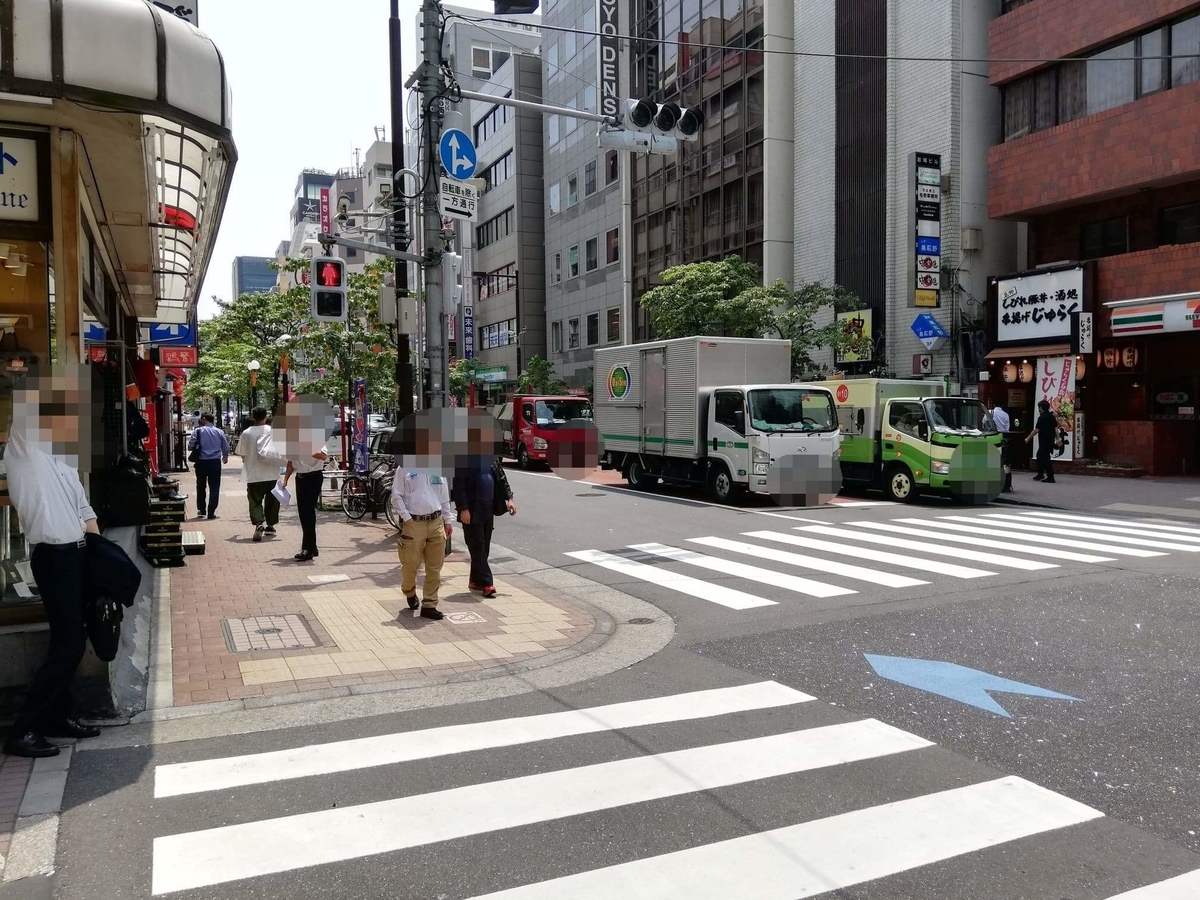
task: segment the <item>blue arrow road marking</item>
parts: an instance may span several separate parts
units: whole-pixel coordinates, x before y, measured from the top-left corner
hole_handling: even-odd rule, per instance
[[[989,690],[1044,698],[1083,702],[1078,698],[948,662],[869,654],[863,655],[880,677],[966,704],[1009,718],[1010,714],[989,695]]]
[[[18,165],[18,160],[9,153],[4,150],[4,146],[2,142],[0,142],[0,174],[4,173],[5,162],[12,166]]]

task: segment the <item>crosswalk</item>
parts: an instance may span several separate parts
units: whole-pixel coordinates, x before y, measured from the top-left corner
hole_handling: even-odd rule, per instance
[[[566,556],[617,574],[632,583],[642,582],[738,611],[779,605],[795,595],[821,599],[858,594],[864,584],[894,590],[920,588],[940,579],[967,581],[990,578],[1005,572],[1044,573],[1067,565],[1096,566],[1200,552],[1200,528],[1157,520],[1130,519],[1039,510],[905,517],[881,521],[865,520],[750,531],[733,538],[709,535],[686,539],[687,546],[640,542],[617,550],[590,549],[567,552]]]
[[[388,896],[435,896],[457,900],[798,900],[874,881],[871,897],[908,897],[887,891],[887,879],[937,863],[1002,859],[1014,842],[1039,838],[1086,850],[1093,884],[1121,883],[1120,866],[1145,851],[1143,835],[1131,841],[1128,860],[1109,842],[1113,830],[1074,833],[1103,818],[1102,812],[1018,777],[948,764],[946,752],[923,738],[873,719],[856,719],[784,684],[766,681],[502,719],[476,721],[250,754],[159,765],[154,772],[155,821],[191,822],[190,803],[209,801],[235,821],[197,830],[171,830],[152,839],[151,893],[158,897],[205,889],[204,897],[313,895],[322,869],[356,861],[388,872]],[[396,795],[344,806],[321,801],[315,781],[363,778],[374,771]],[[640,836],[611,847],[559,846],[547,873],[520,850],[577,835],[580,819],[613,834]],[[487,841],[506,863],[490,870],[481,846],[444,864],[480,873],[456,891],[431,867],[444,858],[419,851],[468,840]],[[435,760],[444,774],[470,770],[467,760],[480,761],[481,776],[429,792],[404,793],[400,767]],[[1177,900],[1200,893],[1200,869],[1121,893],[1087,894],[1090,899]],[[722,816],[751,794],[784,801],[774,816]],[[319,896],[363,896],[342,870]],[[1069,866],[1045,872],[1047,896],[1065,896],[1055,879],[1071,879]],[[515,749],[508,778],[486,777],[505,766],[491,756]],[[270,804],[246,804],[247,791],[272,789]],[[282,876],[307,890],[258,883]],[[708,810],[706,828],[697,828],[696,809]],[[1000,884],[988,897],[1008,897]],[[433,891],[420,878],[437,880]],[[905,790],[914,779],[925,787]]]

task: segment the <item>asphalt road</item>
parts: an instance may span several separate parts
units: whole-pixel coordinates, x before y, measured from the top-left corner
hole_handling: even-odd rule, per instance
[[[1126,900],[1180,900],[1200,896],[1200,774],[1196,706],[1200,527],[1107,517],[929,503],[784,510],[756,503],[731,509],[665,493],[646,494],[513,472],[519,515],[497,524],[495,543],[653,603],[673,616],[677,638],[650,660],[593,681],[479,703],[230,737],[76,753],[67,785],[56,896],[64,898],[411,898],[789,900],[817,895],[856,900],[1103,900],[1146,887]]]

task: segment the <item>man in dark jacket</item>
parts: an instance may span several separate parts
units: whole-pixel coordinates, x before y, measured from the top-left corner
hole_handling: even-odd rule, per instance
[[[471,559],[469,589],[481,591],[485,597],[495,596],[496,592],[488,559],[495,515],[507,512],[511,515],[517,514],[512,492],[499,458],[494,453],[494,435],[485,435],[472,429],[469,457],[455,471],[453,483],[453,497]]]
[[[1058,436],[1058,422],[1051,410],[1049,402],[1043,399],[1038,404],[1039,414],[1032,430],[1026,439],[1026,443],[1030,443],[1036,435],[1038,443],[1036,455],[1037,473],[1032,480],[1047,483],[1056,483],[1052,465],[1052,452]]]

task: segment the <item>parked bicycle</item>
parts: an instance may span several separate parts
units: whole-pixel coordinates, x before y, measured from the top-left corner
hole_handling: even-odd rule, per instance
[[[341,491],[342,509],[349,520],[360,520],[370,511],[383,510],[389,523],[398,531],[400,527],[400,520],[393,507],[391,499],[391,490],[398,461],[392,456],[376,463],[367,474],[349,473],[345,476]]]

